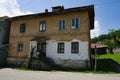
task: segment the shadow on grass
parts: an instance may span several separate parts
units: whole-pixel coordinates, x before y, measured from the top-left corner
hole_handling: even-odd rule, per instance
[[[110,72],[120,73],[120,64],[119,64],[113,60],[111,59],[98,59],[97,62],[97,71]]]

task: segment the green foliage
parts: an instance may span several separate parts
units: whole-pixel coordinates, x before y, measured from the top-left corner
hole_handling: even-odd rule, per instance
[[[107,45],[108,49],[110,53],[113,53],[113,48],[120,47],[120,29],[116,30],[112,29],[113,30],[110,30],[108,34],[103,34],[97,37],[91,39],[92,44],[93,43],[97,43],[98,41],[103,43],[103,44]]]
[[[120,54],[103,54],[105,55],[101,55],[100,54],[99,59],[111,59],[118,63],[119,65],[120,63]]]
[[[96,43],[97,42],[99,38],[97,37],[95,37],[91,39],[91,43]]]

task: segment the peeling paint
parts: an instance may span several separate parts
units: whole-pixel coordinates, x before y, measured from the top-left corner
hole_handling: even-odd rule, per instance
[[[88,48],[88,41],[85,42],[75,39],[72,40],[68,42],[69,41],[59,41],[51,40],[47,41],[47,45],[46,52],[47,57],[49,57],[54,60],[57,64],[64,66],[67,66],[68,64],[68,67],[76,66],[77,68],[77,66],[80,67],[86,67],[86,60],[89,61]],[[79,42],[79,52],[76,54],[71,53],[71,42]],[[57,53],[57,47],[58,45],[56,44],[60,42],[64,42],[65,44],[65,48],[64,53],[61,54]]]

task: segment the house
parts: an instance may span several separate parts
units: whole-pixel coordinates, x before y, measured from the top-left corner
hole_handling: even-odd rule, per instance
[[[81,68],[85,68],[90,66],[90,30],[93,29],[94,29],[94,5],[88,5],[90,6],[77,7],[65,9],[64,8],[63,6],[58,6],[52,7],[52,11],[50,13],[46,8],[45,11],[46,12],[35,14],[26,15],[13,17],[11,19],[11,27],[9,45],[9,51],[7,60],[9,64],[15,64],[19,63],[17,61],[21,62],[27,59],[28,58],[30,58],[32,49],[34,49],[33,54],[34,56],[38,54],[42,54],[43,57],[47,57],[52,59],[55,63],[62,66],[63,67]]]
[[[91,51],[93,55],[95,52],[95,47],[97,50],[97,54],[106,54],[107,52],[107,46],[103,44],[99,43],[94,44],[96,43],[92,43],[91,46]]]
[[[5,16],[4,17],[0,17],[0,66],[2,66],[6,64],[7,55],[8,45],[9,39],[10,25],[9,17]]]

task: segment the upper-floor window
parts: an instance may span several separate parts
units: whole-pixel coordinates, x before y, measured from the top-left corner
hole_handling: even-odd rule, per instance
[[[21,23],[23,24],[20,24],[20,32],[25,32],[25,28],[26,24],[25,23]]]
[[[17,51],[22,52],[23,50],[23,44],[22,43],[18,43]]]
[[[79,42],[72,42],[71,45],[71,52],[74,53],[78,53],[79,51]]]
[[[64,20],[59,20],[59,30],[64,30],[66,27],[66,21]]]
[[[58,53],[64,53],[64,43],[58,43]]]
[[[40,21],[39,30],[41,31],[45,31],[46,29],[46,21]]]
[[[80,25],[80,21],[79,18],[73,18],[72,21],[72,27],[71,25],[72,29],[78,29]]]

